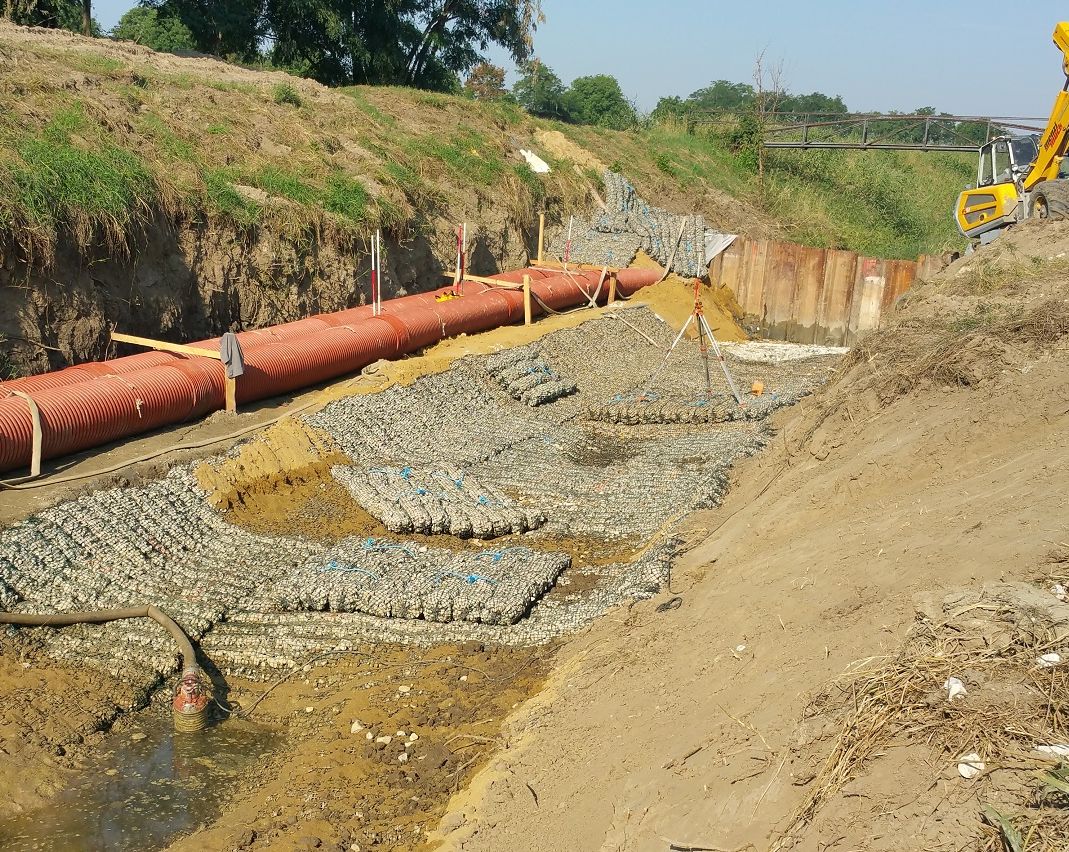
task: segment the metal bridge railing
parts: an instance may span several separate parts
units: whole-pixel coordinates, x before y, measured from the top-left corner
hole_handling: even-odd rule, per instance
[[[695,124],[731,124],[756,119],[765,148],[948,151],[974,152],[982,145],[996,137],[1009,134],[1042,133],[1046,123],[1046,118],[914,114],[769,112],[760,114],[724,110],[691,113],[687,117]]]

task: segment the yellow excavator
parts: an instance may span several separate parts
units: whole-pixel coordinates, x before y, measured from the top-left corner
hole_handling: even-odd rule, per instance
[[[1069,219],[1069,158],[1065,155],[1069,140],[1069,22],[1060,22],[1055,27],[1052,39],[1063,55],[1063,69],[1068,80],[1056,99],[1045,129],[1041,136],[1000,136],[981,146],[976,188],[970,187],[960,194],[955,209],[956,224],[964,236],[985,243],[990,242],[1004,229],[1027,218],[1054,219]]]

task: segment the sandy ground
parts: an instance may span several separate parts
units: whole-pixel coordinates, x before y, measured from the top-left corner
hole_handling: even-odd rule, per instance
[[[1029,577],[1039,569],[1052,540],[1065,540],[1069,503],[1069,437],[1047,421],[1068,409],[1065,363],[1031,380],[1050,397],[1039,419],[1015,418],[994,428],[984,415],[990,401],[968,391],[943,394],[881,414],[823,460],[780,448],[738,471],[738,485],[721,510],[693,517],[693,528],[715,534],[677,564],[672,591],[683,599],[679,609],[657,612],[673,592],[607,619],[566,648],[548,687],[510,726],[515,742],[474,784],[475,794],[454,801],[451,825],[463,816],[465,825],[448,836],[447,849],[666,849],[665,839],[699,848],[761,848],[805,793],[796,782],[813,768],[793,764],[788,750],[810,693],[857,658],[887,653],[898,645],[914,617],[913,595],[989,579]],[[859,825],[851,814],[834,827],[843,841],[801,848],[858,848],[867,836],[894,823],[894,815],[874,819],[901,781],[892,775],[873,782]],[[529,783],[538,792],[539,804],[522,794]],[[915,841],[896,848],[931,848]],[[798,427],[784,432],[789,446]],[[552,837],[570,841],[553,847]]]
[[[372,839],[377,849],[408,849],[436,824],[448,800],[498,747],[501,719],[541,687],[552,651],[437,647],[433,651],[379,646],[314,660],[258,703],[254,718],[285,731],[290,743],[281,755],[244,782],[244,791],[214,825],[178,844],[176,848],[301,848],[313,842],[347,849],[357,838]],[[520,345],[608,313],[626,317],[626,305],[554,316],[527,327],[510,327],[442,342],[416,357],[373,365],[360,377],[250,407],[237,415],[222,414],[55,462],[35,487],[0,491],[0,523],[10,523],[85,490],[157,476],[169,466],[217,454],[256,434],[224,463],[198,467],[203,487],[233,522],[259,531],[300,533],[319,539],[382,532],[374,518],[353,512],[350,498],[324,489],[333,449],[329,441],[296,418],[343,394],[370,393],[444,369],[464,355]],[[160,711],[153,707],[128,716],[112,697],[126,692],[104,675],[50,661],[21,633],[0,639],[0,818],[31,811],[87,767],[115,724],[124,728]],[[350,728],[356,719],[379,735],[418,734],[410,748],[411,766],[393,763],[399,755]],[[226,699],[248,708],[269,685],[231,679],[223,686]],[[649,291],[671,321],[678,282],[669,281]],[[593,559],[594,545],[578,539],[567,543],[580,567]],[[412,686],[402,702],[397,686]],[[313,813],[307,803],[312,800],[323,807]],[[730,328],[730,314],[719,321]]]
[[[213,849],[349,849],[406,850],[423,844],[424,834],[438,823],[451,794],[462,788],[489,754],[499,747],[501,720],[540,687],[548,667],[549,649],[496,649],[470,645],[417,650],[374,645],[338,656],[338,662],[325,664],[330,656],[274,689],[255,709],[252,717],[285,730],[289,744],[251,779],[211,825],[172,844],[173,852]],[[235,682],[229,698],[247,707],[271,685]]]
[[[915,619],[915,596],[938,599],[945,591],[986,581],[1030,579],[1041,572],[1052,549],[1069,541],[1069,351],[1063,337],[1042,351],[1013,344],[972,356],[978,381],[968,388],[925,382],[907,395],[887,401],[848,378],[778,418],[782,430],[771,450],[736,469],[735,487],[722,507],[689,519],[698,544],[676,565],[671,589],[658,598],[609,616],[562,648],[546,689],[508,722],[510,744],[452,804],[442,824],[443,850],[766,850],[789,821],[826,753],[796,748],[814,736],[802,722],[808,701],[855,660],[895,652]],[[889,744],[847,788],[838,791],[788,848],[819,850],[981,848],[980,807],[998,785],[970,786],[953,770],[958,757],[908,742]],[[965,290],[960,264],[931,289],[930,305],[913,313],[932,327],[950,303],[967,316],[975,303],[949,294]],[[1063,275],[1007,293],[1023,304],[1041,296],[1069,297]],[[1025,256],[1040,257],[1046,241],[1023,242]]]
[[[811,796],[813,780],[839,740],[813,715],[813,700],[856,661],[896,654],[917,622],[918,609],[950,592],[992,581],[1034,581],[1069,544],[1069,324],[1069,285],[1056,246],[1069,246],[1069,227],[1033,232],[959,264],[913,293],[891,328],[870,339],[831,386],[776,416],[778,435],[767,451],[736,468],[733,488],[722,507],[690,516],[683,533],[691,548],[675,565],[670,588],[654,600],[619,609],[555,649],[510,652],[474,647],[399,652],[385,648],[318,661],[278,686],[256,712],[293,732],[291,748],[247,783],[222,816],[175,849],[410,849],[432,844],[448,850],[933,850],[1002,848],[980,821],[981,806],[1012,794],[997,767],[970,784],[955,771],[960,751],[937,748],[935,735],[881,740],[822,799],[806,820],[792,819]],[[44,797],[78,755],[78,743],[64,748],[62,731],[14,751],[12,722],[28,711],[4,711],[7,764],[55,751],[55,768],[41,765],[31,784],[3,784],[1,798],[16,808],[15,791],[33,786]],[[522,343],[535,329],[507,329],[433,349],[427,363],[402,362],[365,381],[370,389],[383,375],[401,382],[472,349]],[[394,766],[395,743],[367,746],[366,731],[351,732],[354,719],[378,733],[417,732],[412,759]],[[99,703],[102,692],[64,671],[49,669],[27,701],[45,701],[49,690],[82,690]],[[5,650],[0,676],[0,706],[12,706],[22,658]],[[289,435],[278,471],[302,467],[312,438]],[[254,469],[237,463],[212,486],[227,500]],[[230,698],[248,706],[264,686],[235,682]],[[594,314],[580,314],[539,323],[542,333]],[[1064,718],[1051,681],[1051,715]],[[458,745],[469,745],[474,761],[458,758]]]

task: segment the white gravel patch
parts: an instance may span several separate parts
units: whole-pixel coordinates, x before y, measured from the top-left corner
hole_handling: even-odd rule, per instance
[[[808,344],[799,344],[784,342],[747,341],[743,342],[726,342],[720,344],[724,351],[740,361],[771,364],[817,357],[845,355],[849,351],[849,347],[837,347]]]

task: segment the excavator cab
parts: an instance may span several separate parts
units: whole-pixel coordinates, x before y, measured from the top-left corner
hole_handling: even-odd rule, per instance
[[[1022,184],[1038,155],[1038,136],[1024,136],[1003,136],[990,141],[980,148],[976,188],[969,187],[959,196],[955,210],[957,225],[965,237],[978,238],[1021,219],[1020,201],[1022,194]]]
[[[959,197],[954,211],[958,228],[964,236],[986,242],[993,240],[1002,229],[1027,218],[1048,219],[1069,219],[1069,116],[1069,22],[1058,22],[1053,32],[1053,42],[1062,54],[1062,66],[1068,80],[1055,99],[1046,127],[1040,136],[1005,136],[992,140],[981,147],[976,188],[968,187]]]

